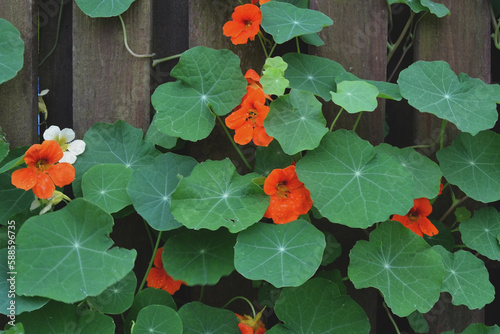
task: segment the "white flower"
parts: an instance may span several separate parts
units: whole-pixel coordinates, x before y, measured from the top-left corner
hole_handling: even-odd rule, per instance
[[[64,153],[63,158],[58,162],[67,162],[73,164],[76,160],[76,156],[84,152],[86,143],[82,140],[74,140],[75,137],[75,133],[72,129],[66,128],[62,130],[57,126],[52,125],[44,132],[43,137],[46,140],[52,140],[57,141]]]

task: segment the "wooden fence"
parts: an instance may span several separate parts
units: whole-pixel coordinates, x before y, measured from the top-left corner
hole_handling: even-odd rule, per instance
[[[151,58],[136,58],[130,55],[124,47],[122,27],[118,18],[94,19],[84,15],[72,0],[0,0],[0,17],[8,20],[20,31],[26,46],[24,67],[16,77],[0,86],[0,124],[12,147],[39,142],[37,119],[38,107],[37,87],[51,90],[44,98],[48,111],[47,124],[73,128],[79,139],[94,122],[113,122],[120,119],[146,130],[151,119],[150,95],[158,85],[169,80],[169,73],[176,61],[162,63],[153,68]],[[387,39],[395,41],[407,22],[409,14],[408,8],[401,4],[393,5],[390,12],[386,0],[310,0],[310,7],[324,13],[333,19],[334,24],[320,33],[327,45],[317,48],[310,48],[309,53],[332,59],[342,64],[347,70],[364,79],[396,81],[399,70],[416,60],[446,60],[456,73],[463,72],[488,82],[500,82],[499,51],[492,48],[490,0],[436,0],[450,8],[451,15],[443,18],[427,15],[419,22],[412,48],[406,51],[398,50],[388,62]],[[262,67],[264,59],[261,48],[257,42],[250,45],[234,46],[222,33],[222,27],[229,17],[238,0],[186,0],[180,1],[158,0],[136,0],[123,16],[130,48],[139,54],[154,53],[160,58],[180,53],[196,45],[231,49],[241,57],[243,70]],[[416,113],[406,104],[380,101],[379,108],[362,119],[358,133],[375,144],[385,141],[402,146],[418,144],[437,138],[441,124],[433,115]],[[427,317],[435,334],[447,329],[443,321],[464,324],[487,320],[490,312],[496,312],[498,319],[499,307],[474,312],[452,306],[445,295]],[[385,314],[377,315],[380,305],[376,292],[369,294],[363,291],[364,300],[359,300],[369,315],[374,333],[389,333]],[[209,141],[203,141],[190,153],[201,159],[210,151],[212,159],[219,152],[224,157],[229,149],[227,140],[221,137],[222,144],[216,148],[206,146]],[[359,237],[347,229],[341,229],[345,253]],[[449,142],[456,134],[450,125],[446,138]],[[58,42],[53,54],[38,66],[54,46],[57,37]],[[384,126],[386,119],[391,129],[389,136],[385,138]],[[495,273],[498,281],[499,271],[493,267],[491,274]],[[326,104],[325,110],[332,109],[334,105]],[[499,292],[500,282],[493,282]],[[60,31],[56,31],[60,19]],[[345,125],[355,119],[347,119]],[[277,52],[286,52],[286,47]],[[431,156],[434,152],[424,152]]]

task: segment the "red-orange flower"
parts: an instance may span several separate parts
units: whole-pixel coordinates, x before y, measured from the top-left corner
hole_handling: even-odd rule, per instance
[[[259,89],[263,91],[263,88],[259,81],[260,81],[261,77],[259,76],[257,72],[252,69],[248,69],[244,76],[246,79],[248,84],[247,88],[247,92],[250,88],[253,89]],[[266,99],[271,100],[272,100],[270,96],[269,95],[264,93]]]
[[[235,131],[234,141],[242,146],[253,140],[254,143],[259,146],[268,146],[273,139],[266,132],[263,125],[263,122],[269,111],[269,106],[265,106],[266,97],[262,89],[254,89],[249,86],[247,88],[247,93],[243,98],[241,105],[236,108],[234,112],[225,119],[225,123],[228,128],[236,130]]]
[[[26,152],[24,158],[27,167],[14,171],[11,176],[11,181],[14,186],[21,189],[28,190],[32,189],[34,194],[39,198],[44,199],[50,198],[55,190],[55,186],[62,187],[71,183],[75,177],[75,168],[69,163],[57,163],[63,156],[63,152],[58,143],[52,140],[47,140],[40,144],[33,144]]]
[[[265,325],[263,323],[260,319],[264,310],[263,308],[255,317],[255,319],[250,316],[246,315],[242,316],[238,314],[236,314],[236,315],[240,321],[238,325],[239,328],[242,334],[264,334],[266,331]]]
[[[297,219],[300,215],[305,214],[312,208],[312,202],[309,190],[305,188],[304,184],[299,180],[295,171],[295,165],[281,169],[276,169],[272,171],[266,179],[264,185],[264,192],[271,197],[270,204],[264,216],[273,219],[274,223],[279,224],[283,224]]]
[[[260,9],[256,6],[252,4],[244,4],[236,7],[232,15],[232,21],[228,21],[223,27],[223,34],[226,36],[231,37],[231,42],[236,45],[239,44],[245,44],[248,39],[253,40],[258,33],[260,28],[260,24],[262,19],[262,15]]]
[[[186,283],[180,280],[174,280],[171,276],[167,274],[163,266],[162,255],[163,247],[157,249],[154,259],[154,267],[151,268],[147,277],[147,286],[159,289],[163,289],[172,295],[179,290],[181,285]]]
[[[432,206],[428,198],[420,198],[414,200],[414,205],[412,209],[404,216],[394,214],[391,220],[400,222],[415,233],[422,237],[424,233],[425,234],[431,236],[438,234],[438,230],[431,222],[427,217],[432,211]]]
[[[251,0],[252,4],[254,4],[258,2],[259,2],[260,6],[261,5],[270,1],[271,0],[259,0],[261,1],[257,0]]]

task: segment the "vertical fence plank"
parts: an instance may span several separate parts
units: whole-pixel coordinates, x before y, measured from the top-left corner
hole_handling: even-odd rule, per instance
[[[6,19],[18,29],[25,44],[24,62],[23,67],[14,78],[0,85],[0,125],[5,133],[10,144],[11,148],[24,145],[30,145],[38,142],[38,132],[37,128],[38,120],[37,71],[37,25],[38,25],[36,16],[37,10],[34,0],[27,0],[23,1],[13,0],[2,0],[0,3],[0,17]]]
[[[113,122],[117,120],[124,120],[136,127],[146,130],[150,121],[150,82],[151,58],[137,58],[128,53],[124,45],[121,25],[118,17],[106,18],[90,18],[81,11],[78,6],[74,6],[73,11],[73,116],[74,128],[77,135],[81,135],[96,122]],[[152,33],[152,0],[147,0],[133,2],[131,6],[122,16],[127,28],[128,42],[131,49],[138,54],[151,53]]]
[[[326,44],[318,48],[314,48],[313,53],[319,56],[329,58],[340,63],[345,69],[363,79],[386,81],[387,37],[387,3],[383,0],[369,1],[355,0],[311,0],[311,8],[319,10],[334,20],[333,26],[324,29],[320,35]],[[361,137],[368,140],[373,144],[381,143],[384,138],[385,106],[384,101],[379,99],[379,107],[373,112],[364,114],[357,130]],[[341,126],[351,128],[358,115],[350,116],[344,115],[346,120]],[[329,114],[336,113],[337,108],[333,109],[333,104],[328,104],[326,110]]]

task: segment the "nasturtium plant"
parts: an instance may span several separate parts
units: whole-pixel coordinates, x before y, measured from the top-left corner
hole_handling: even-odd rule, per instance
[[[343,81],[337,84],[337,92],[330,92],[332,96],[332,101],[343,108],[350,113],[355,113],[363,111],[373,111],[378,105],[376,98],[379,94],[378,88],[364,81]]]
[[[265,63],[263,67],[263,74],[260,80],[260,83],[263,87],[264,92],[267,94],[277,95],[280,96],[284,94],[285,90],[289,86],[289,82],[284,76],[285,71],[288,65],[281,57],[276,57],[272,58],[268,58]]]
[[[17,277],[17,291],[20,295],[33,296],[41,296],[68,303],[79,301],[89,296],[96,296],[103,292],[106,288],[122,279],[132,270],[137,251],[113,247],[113,241],[108,237],[114,224],[111,216],[95,205],[85,199],[75,199],[64,208],[52,214],[33,217],[26,221],[17,236],[17,254],[19,262],[16,269],[21,273]]]
[[[472,218],[460,224],[460,230],[464,244],[468,247],[493,260],[500,261],[500,246],[497,237],[500,232],[500,213],[492,207],[486,207],[475,212]]]
[[[17,28],[8,21],[0,17],[0,84],[13,78],[23,66],[24,60],[24,52],[25,46],[23,41]]]
[[[212,307],[199,302],[191,302],[181,307],[178,312],[183,324],[184,334],[208,333],[227,334],[236,334],[241,333],[238,329],[237,325],[238,321],[234,313],[228,310]]]
[[[183,328],[182,321],[178,314],[173,309],[163,305],[149,305],[140,310],[133,328],[133,333],[136,334],[150,334],[148,333],[159,334],[166,333],[179,334],[183,334]]]
[[[152,104],[158,113],[155,117],[156,127],[161,131],[173,137],[179,137],[186,140],[195,141],[206,138],[215,126],[215,117],[226,115],[241,102],[241,99],[245,93],[246,81],[241,72],[239,58],[233,53],[228,50],[216,50],[205,47],[199,46],[184,52],[175,68],[171,72],[171,76],[179,80],[160,85],[154,92],[151,98]]]
[[[108,314],[121,314],[130,308],[134,300],[135,291],[137,284],[137,279],[133,271],[131,271],[121,280],[105,289],[102,293],[97,296],[88,298],[87,301],[95,310]]]
[[[438,17],[443,17],[450,14],[449,9],[445,5],[428,0],[387,0],[389,4],[401,3],[405,3],[410,7],[413,12],[418,13],[424,11],[430,12]]]
[[[108,17],[117,16],[121,14],[126,11],[135,0],[75,0],[80,9],[87,15],[94,18],[101,17]]]

